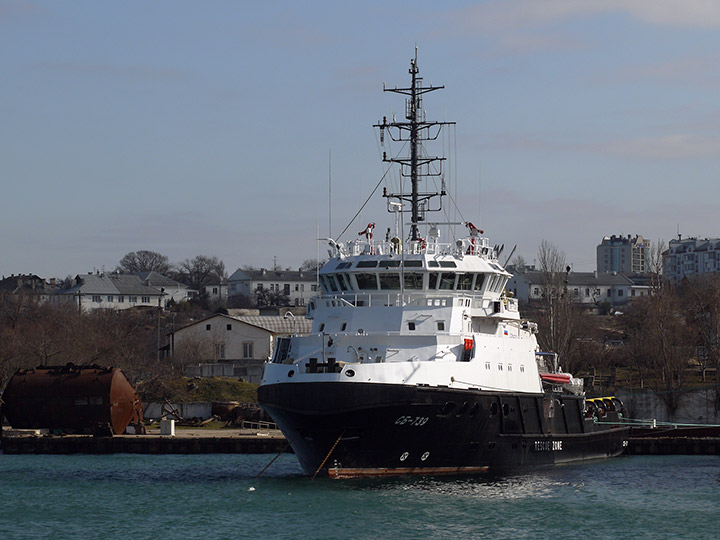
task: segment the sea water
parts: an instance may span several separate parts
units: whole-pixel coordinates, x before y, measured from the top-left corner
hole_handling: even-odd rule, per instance
[[[325,539],[518,539],[720,539],[720,456],[627,457],[501,476],[335,480],[304,477],[293,455],[281,455],[260,477],[256,477],[275,456],[269,455],[0,455],[0,539]]]

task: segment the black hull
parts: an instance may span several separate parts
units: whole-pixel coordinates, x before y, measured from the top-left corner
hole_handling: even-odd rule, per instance
[[[592,418],[583,418],[582,397],[547,394],[508,394],[429,387],[341,382],[337,383],[290,383],[261,386],[258,391],[261,406],[273,417],[293,448],[306,474],[326,473],[335,477],[405,474],[438,474],[473,473],[501,469],[550,465],[617,456],[625,450],[629,428],[596,424]],[[609,412],[606,421],[617,419],[617,413]]]

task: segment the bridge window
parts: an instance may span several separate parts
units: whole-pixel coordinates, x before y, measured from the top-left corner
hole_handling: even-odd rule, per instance
[[[377,283],[376,274],[368,273],[359,273],[354,275],[356,280],[359,290],[377,290],[378,286]]]
[[[451,273],[443,272],[440,276],[440,290],[451,290],[454,288],[455,280],[455,274]]]
[[[458,274],[458,282],[457,286],[458,290],[471,290],[472,286],[473,274],[469,273],[467,274]]]
[[[423,285],[423,274],[418,272],[405,272],[404,275],[404,288],[407,289],[416,289],[414,290],[422,289]]]
[[[379,274],[380,284],[380,288],[384,290],[391,289],[400,289],[400,275],[396,273],[383,273]]]
[[[338,283],[342,291],[348,291],[350,288],[346,280],[346,276],[342,274],[339,274],[335,276]]]
[[[474,290],[478,291],[482,289],[485,277],[485,274],[480,273],[482,274],[477,274],[475,279]]]
[[[438,280],[439,274],[435,272],[433,272],[429,274],[429,289],[434,291],[437,287]]]

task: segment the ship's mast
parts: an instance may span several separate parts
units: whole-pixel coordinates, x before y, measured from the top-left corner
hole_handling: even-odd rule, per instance
[[[419,180],[430,177],[442,177],[442,162],[445,158],[422,155],[422,141],[437,140],[443,125],[455,124],[455,122],[440,122],[426,121],[422,105],[422,94],[444,88],[444,86],[423,86],[423,79],[418,76],[419,70],[417,63],[417,47],[414,58],[410,62],[411,86],[407,88],[383,88],[384,91],[407,95],[405,116],[406,122],[388,121],[386,116],[381,122],[373,126],[380,128],[382,142],[386,130],[393,141],[410,142],[410,157],[388,157],[386,152],[383,153],[383,162],[401,163],[401,176],[411,178],[411,195],[384,192],[382,196],[409,202],[411,207],[411,240],[416,242],[419,238],[418,223],[425,220],[425,211],[441,211],[441,197],[446,194],[444,180],[442,179],[440,191],[430,192],[421,192],[419,188]],[[430,203],[436,197],[439,201],[436,209]],[[434,162],[439,163],[435,171],[430,166]]]

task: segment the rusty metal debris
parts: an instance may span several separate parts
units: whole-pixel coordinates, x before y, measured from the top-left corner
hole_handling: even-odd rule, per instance
[[[40,366],[34,369],[19,370],[9,381],[3,394],[3,414],[14,428],[25,429],[47,428],[54,432],[77,433],[92,433],[98,435],[122,434],[129,424],[141,425],[143,417],[142,403],[137,393],[119,368],[96,366],[77,366],[69,362],[66,366]]]

